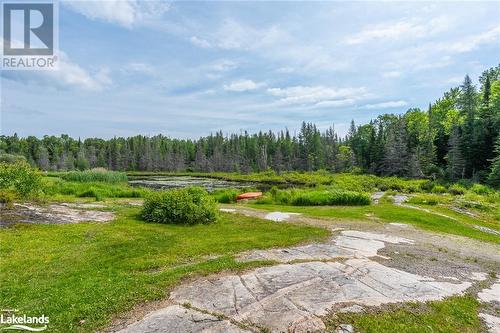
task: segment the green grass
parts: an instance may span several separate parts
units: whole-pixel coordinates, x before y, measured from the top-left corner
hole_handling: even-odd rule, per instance
[[[369,194],[357,192],[341,190],[323,189],[300,189],[280,190],[274,187],[261,198],[255,202],[259,204],[276,204],[300,206],[326,206],[339,205],[356,206],[369,205],[371,201]]]
[[[317,241],[325,239],[329,234],[325,229],[287,224],[278,224],[268,221],[224,213],[219,222],[208,225],[185,226],[152,224],[138,220],[139,208],[119,208],[115,206],[119,211],[117,221],[103,224],[89,223],[70,225],[18,225],[13,228],[0,230],[0,259],[2,263],[0,270],[0,298],[2,308],[15,308],[28,315],[39,315],[44,314],[50,318],[49,332],[91,332],[106,325],[114,315],[129,310],[134,304],[163,298],[171,287],[185,277],[227,270],[241,270],[253,264],[236,263],[231,255],[248,249],[290,245],[305,241]],[[208,260],[204,256],[219,256]]]
[[[49,177],[45,177],[41,180],[43,181],[42,190],[46,197],[50,199],[57,199],[59,195],[61,200],[66,200],[68,196],[72,197],[87,198],[93,198],[96,200],[102,200],[108,198],[134,198],[145,197],[151,190],[129,186],[127,183],[118,183],[114,184],[103,182],[77,182],[67,181],[57,178]]]
[[[374,217],[381,222],[398,222],[411,224],[426,230],[464,236],[476,239],[500,244],[500,237],[475,229],[472,225],[481,225],[496,230],[500,230],[498,223],[477,220],[452,211],[444,208],[435,208],[436,212],[443,213],[458,220],[455,220],[434,214],[415,209],[387,204],[383,204],[359,207],[348,207],[344,206],[334,207],[309,207],[255,204],[248,205],[258,209],[263,209],[271,211],[279,211],[296,212],[315,217],[320,217],[351,220],[358,220],[372,221]]]
[[[420,333],[424,332],[435,333],[472,333],[481,331],[481,325],[477,313],[479,305],[478,301],[472,296],[455,296],[442,301],[434,301],[423,304],[421,303],[408,303],[404,305],[391,305],[382,310],[367,314],[338,314],[336,318],[327,320],[327,326],[330,332],[335,332],[335,326],[339,324],[352,324],[356,332],[369,333]]]
[[[217,189],[210,193],[218,203],[235,203],[237,195],[241,193],[242,192],[241,190],[233,189]]]
[[[91,182],[122,183],[128,180],[126,173],[121,172],[111,171],[96,169],[81,171],[72,171],[61,174],[61,178],[68,181],[88,183]]]

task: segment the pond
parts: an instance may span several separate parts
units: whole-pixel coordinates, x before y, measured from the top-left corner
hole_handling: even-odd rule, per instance
[[[133,186],[140,186],[158,189],[165,189],[182,188],[192,186],[197,186],[205,188],[207,191],[211,191],[219,189],[234,188],[244,188],[255,187],[255,184],[249,183],[230,181],[212,178],[203,177],[181,176],[149,176],[143,178],[130,180],[129,184]]]

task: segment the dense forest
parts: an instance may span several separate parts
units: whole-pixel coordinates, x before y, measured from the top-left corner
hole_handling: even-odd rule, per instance
[[[358,172],[409,177],[446,177],[450,179],[469,178],[479,181],[487,181],[496,186],[500,185],[500,65],[483,72],[479,79],[479,86],[475,86],[467,75],[461,85],[446,92],[426,110],[410,109],[401,115],[389,114],[380,115],[368,124],[357,126],[352,122],[348,134],[342,138],[336,133],[333,125],[323,133],[312,123],[303,123],[297,135],[291,135],[289,131],[234,134],[225,137],[221,132],[195,140],[179,140],[160,135],[149,137],[139,135],[127,138],[117,137],[107,140],[97,138],[73,139],[69,135],[20,138],[16,135],[10,136],[0,136],[0,151],[4,156],[23,155],[29,163],[43,170],[67,170],[103,167],[114,170],[167,171],[203,171],[249,172],[272,169],[278,172],[290,170],[308,171],[322,169],[338,172]]]

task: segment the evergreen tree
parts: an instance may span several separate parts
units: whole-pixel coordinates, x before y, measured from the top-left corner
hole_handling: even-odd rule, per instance
[[[491,171],[488,177],[488,182],[491,186],[495,187],[500,188],[500,138],[499,136],[496,143],[496,147],[495,151],[497,155],[492,164]]]
[[[458,126],[454,126],[451,133],[449,141],[449,151],[446,158],[447,162],[447,169],[448,175],[451,179],[455,180],[459,178],[463,178],[465,174],[465,169],[466,163],[462,155],[460,137],[459,129]]]

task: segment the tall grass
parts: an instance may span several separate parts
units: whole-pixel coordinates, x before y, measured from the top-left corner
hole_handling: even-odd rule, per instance
[[[237,195],[241,193],[241,190],[231,189],[219,189],[210,193],[211,196],[219,203],[235,203]]]
[[[322,206],[333,205],[352,206],[356,206],[369,205],[371,201],[370,197],[368,194],[350,191],[343,191],[335,190],[333,191],[317,191],[305,192],[297,195],[291,200],[291,204],[295,206]]]
[[[93,182],[120,183],[128,180],[126,173],[113,171],[108,171],[104,169],[91,169],[93,170],[79,171],[73,171],[65,173],[61,176],[64,180],[84,183]]]
[[[257,203],[266,204],[276,204],[300,206],[326,206],[330,205],[343,206],[357,206],[368,205],[372,202],[370,196],[366,193],[350,191],[336,190],[300,189],[284,190],[280,190],[274,187],[261,199],[257,200]]]
[[[144,197],[152,190],[132,187],[125,183],[112,184],[103,182],[71,182],[56,178],[44,178],[43,193],[49,197],[53,197],[57,195],[72,196],[84,198],[94,198],[97,200],[102,200],[106,198],[133,198]]]

